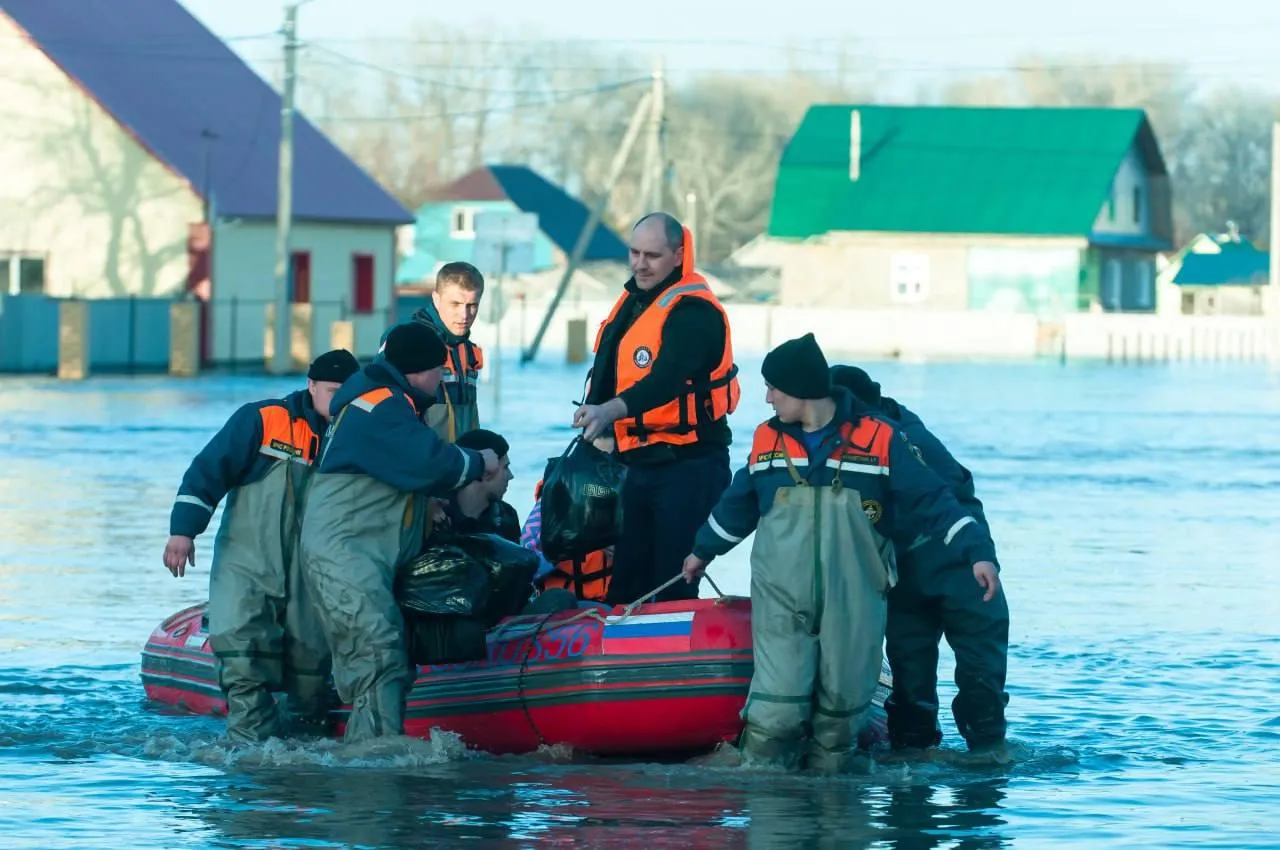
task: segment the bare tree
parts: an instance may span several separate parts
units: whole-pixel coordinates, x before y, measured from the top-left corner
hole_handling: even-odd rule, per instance
[[[1273,123],[1280,112],[1280,103],[1268,96],[1234,87],[1216,91],[1190,108],[1182,131],[1172,142],[1177,154],[1172,163],[1178,202],[1179,227],[1183,236],[1207,230],[1219,231],[1227,220],[1235,221],[1243,234],[1256,240],[1265,240],[1269,231],[1269,179],[1271,166],[1271,135]]]

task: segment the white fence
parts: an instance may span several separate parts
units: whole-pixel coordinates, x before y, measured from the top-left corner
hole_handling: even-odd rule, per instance
[[[1074,314],[1057,323],[1043,322],[1030,315],[966,312],[792,308],[758,305],[728,305],[735,350],[748,354],[760,354],[787,339],[812,331],[825,350],[833,355],[875,358],[996,360],[1044,357],[1108,360],[1114,362],[1177,360],[1265,360],[1269,350],[1280,351],[1280,320],[1257,317],[1166,316],[1143,314]],[[566,350],[568,319],[585,317],[590,338],[611,307],[612,302],[584,302],[562,306],[541,342],[541,354],[558,357]],[[512,304],[502,320],[502,348],[527,348],[545,311],[544,303]],[[480,321],[474,332],[480,344],[492,347],[496,338],[494,324]]]

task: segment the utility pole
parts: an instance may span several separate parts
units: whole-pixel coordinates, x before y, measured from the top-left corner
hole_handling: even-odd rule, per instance
[[[663,55],[659,54],[655,59],[651,100],[650,131],[650,174],[646,175],[649,182],[651,195],[647,212],[659,211],[663,209],[666,197],[666,185],[669,173],[669,166],[666,147],[665,72]]]
[[[296,27],[299,1],[286,4],[283,29],[284,43],[284,77],[282,91],[281,126],[279,153],[276,254],[274,300],[273,356],[268,370],[274,374],[285,374],[292,369],[292,354],[290,340],[289,244],[292,214],[293,165],[293,118],[295,105],[297,40]]]
[[[528,363],[536,357],[539,347],[574,274],[582,260],[608,203],[613,188],[620,176],[641,129],[644,117],[652,114],[652,93],[647,91],[638,104],[614,158],[599,197],[591,210],[589,217],[579,235],[564,272],[546,312],[528,349],[522,354],[521,364]]]
[[[1280,120],[1273,124],[1271,170],[1269,260],[1269,284],[1263,300],[1269,358],[1272,367],[1280,368]]]

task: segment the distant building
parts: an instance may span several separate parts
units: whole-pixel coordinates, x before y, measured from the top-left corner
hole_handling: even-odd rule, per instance
[[[1260,251],[1250,239],[1241,235],[1235,223],[1228,221],[1224,233],[1198,233],[1175,252],[1159,259],[1157,277],[1159,312],[1163,315],[1261,315],[1264,290],[1269,281],[1269,253]]]
[[[207,314],[205,355],[215,360],[262,359],[266,306],[273,298],[281,98],[232,51],[175,0],[118,0],[69,4],[42,0],[5,0],[0,6],[0,36],[4,57],[0,93],[4,130],[0,134],[0,292],[42,293],[57,297],[181,296],[187,291],[214,304]],[[294,122],[291,294],[295,302],[313,304],[314,348],[327,349],[330,322],[342,316],[355,320],[358,354],[372,354],[392,309],[396,226],[413,221],[409,212],[299,114]]]
[[[1170,259],[1160,273],[1161,294],[1169,304],[1160,311],[1188,315],[1263,315],[1265,287],[1269,286],[1270,253],[1260,250],[1248,239],[1239,234],[1233,223],[1229,222],[1226,233],[1216,234],[1200,233]]]
[[[781,301],[784,305],[929,310],[983,310],[1031,313],[1048,318],[1076,311],[1152,311],[1156,308],[1155,263],[1157,253],[1171,248],[1172,214],[1168,173],[1156,139],[1143,110],[1091,108],[992,108],[861,105],[811,106],[782,157],[765,245],[782,261]],[[774,242],[792,244],[782,252]]]
[[[565,265],[590,214],[586,205],[530,168],[518,165],[491,165],[474,170],[440,189],[418,209],[412,235],[412,252],[402,258],[395,279],[402,286],[414,286],[430,282],[439,266],[450,261],[474,261],[475,227],[476,216],[486,211],[519,211],[538,215],[540,234],[535,244],[535,273]],[[588,244],[584,262],[625,262],[628,255],[627,244],[610,228],[601,222]]]

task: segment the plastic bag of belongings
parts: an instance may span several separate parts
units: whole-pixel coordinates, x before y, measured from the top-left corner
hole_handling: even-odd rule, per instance
[[[486,631],[503,618],[519,613],[530,594],[530,586],[539,563],[536,553],[493,533],[443,536],[431,541],[421,555],[402,570],[398,578],[397,599],[406,620],[411,660],[417,664],[438,664],[480,660],[487,656]]]
[[[617,543],[622,529],[622,505],[621,494],[626,468],[615,455],[600,450],[577,436],[561,457],[549,460],[543,478],[541,498],[541,544],[544,556],[553,563],[579,558]]]

